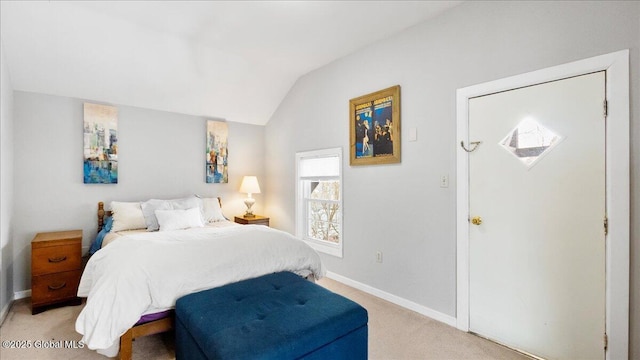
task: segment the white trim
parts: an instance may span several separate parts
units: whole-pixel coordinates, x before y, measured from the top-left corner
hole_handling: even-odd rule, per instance
[[[0,313],[0,326],[3,324],[14,301],[19,300],[25,298],[31,297],[32,290],[31,289],[27,289],[22,291],[14,292],[13,300],[9,301],[8,302],[5,306]]]
[[[1,312],[0,310],[0,326],[3,324],[5,319],[8,314],[10,308],[13,302],[14,301],[9,301],[2,310]]]
[[[14,301],[17,300],[19,300],[25,298],[31,297],[32,290],[30,289],[29,289],[22,291],[14,292]]]
[[[383,291],[365,284],[356,281],[335,273],[327,271],[326,275],[328,278],[342,283],[364,292],[393,303],[407,309],[454,327],[456,326],[456,318],[418,304],[411,301]]]
[[[312,248],[317,251],[334,256],[340,258],[344,257],[343,256],[342,248],[341,244],[334,244],[326,242],[322,242],[318,240],[311,239],[306,237],[301,238]]]
[[[475,97],[507,90],[599,71],[606,71],[607,82],[606,89],[609,111],[607,118],[606,149],[607,208],[609,221],[609,231],[606,241],[606,328],[608,339],[607,359],[628,359],[629,343],[629,244],[630,214],[629,148],[629,49],[612,53],[460,89],[457,90],[457,146],[461,140],[468,144],[468,99]],[[459,330],[469,331],[469,259],[468,248],[469,244],[468,217],[469,210],[468,155],[463,149],[458,148],[457,159],[457,304],[456,326]]]

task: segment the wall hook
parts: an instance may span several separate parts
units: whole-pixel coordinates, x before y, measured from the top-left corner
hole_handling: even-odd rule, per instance
[[[472,145],[471,149],[466,148],[464,144],[464,141],[461,141],[460,145],[465,151],[469,153],[475,151],[482,142],[480,141],[470,142],[470,145]]]

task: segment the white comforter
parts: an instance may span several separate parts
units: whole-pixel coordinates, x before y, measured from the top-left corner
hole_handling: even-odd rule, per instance
[[[86,305],[76,320],[76,331],[83,335],[82,341],[91,349],[108,349],[100,352],[108,356],[116,356],[118,349],[119,337],[135,324],[142,315],[173,308],[177,299],[187,294],[279,271],[291,271],[303,276],[312,274],[318,279],[325,274],[318,254],[304,242],[285,232],[258,225],[247,225],[221,228],[208,228],[135,234],[123,236],[93,255],[88,262],[81,279],[77,296],[87,297]]]

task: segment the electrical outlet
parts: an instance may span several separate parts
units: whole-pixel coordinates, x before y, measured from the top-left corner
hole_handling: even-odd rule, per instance
[[[376,262],[378,263],[382,263],[382,253],[381,251],[377,251],[376,254]]]

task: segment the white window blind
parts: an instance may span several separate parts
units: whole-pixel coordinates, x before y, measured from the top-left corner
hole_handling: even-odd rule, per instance
[[[329,157],[301,158],[300,165],[299,176],[307,178],[312,177],[330,177],[334,176],[336,177],[340,175],[340,160],[338,156],[333,156]]]

